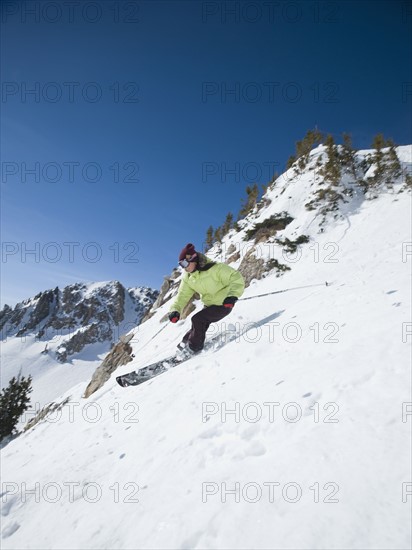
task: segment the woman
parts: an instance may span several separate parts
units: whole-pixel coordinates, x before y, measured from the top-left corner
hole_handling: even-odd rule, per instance
[[[192,327],[185,335],[178,347],[185,350],[187,354],[200,352],[203,348],[206,333],[211,323],[219,321],[230,313],[239,297],[244,293],[244,278],[238,271],[223,263],[215,263],[204,255],[196,251],[193,244],[189,243],[182,250],[179,256],[179,264],[186,272],[183,276],[177,296],[170,309],[169,320],[175,324],[180,318],[180,313],[195,293],[199,294],[205,307],[192,317]]]

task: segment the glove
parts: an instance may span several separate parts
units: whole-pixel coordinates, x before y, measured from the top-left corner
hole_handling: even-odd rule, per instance
[[[232,309],[238,299],[237,297],[230,296],[226,298],[225,299],[223,302],[223,306],[229,309]]]
[[[176,311],[174,311],[169,314],[169,319],[172,323],[176,323],[180,318],[180,313]]]

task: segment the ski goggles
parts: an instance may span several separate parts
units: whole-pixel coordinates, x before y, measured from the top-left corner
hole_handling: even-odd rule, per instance
[[[180,267],[184,268],[188,267],[190,263],[196,261],[197,259],[197,254],[194,254],[193,256],[188,259],[184,259],[179,261],[178,264],[179,262]]]

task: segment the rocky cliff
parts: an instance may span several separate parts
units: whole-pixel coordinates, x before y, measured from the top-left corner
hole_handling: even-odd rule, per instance
[[[0,329],[3,341],[12,338],[24,338],[29,335],[34,336],[36,340],[45,344],[43,352],[51,354],[59,361],[63,363],[78,355],[87,345],[99,342],[108,342],[108,349],[116,343],[121,335],[139,324],[158,296],[158,291],[147,288],[125,288],[118,280],[109,282],[91,284],[77,283],[60,289],[59,287],[39,293],[34,297],[19,303],[13,308],[6,305],[0,313]]]

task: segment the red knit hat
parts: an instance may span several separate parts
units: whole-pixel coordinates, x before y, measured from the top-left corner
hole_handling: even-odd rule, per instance
[[[196,254],[198,254],[197,253],[193,244],[192,243],[188,243],[182,250],[180,253],[179,257],[179,261],[180,261],[186,258],[187,255],[192,256]]]

